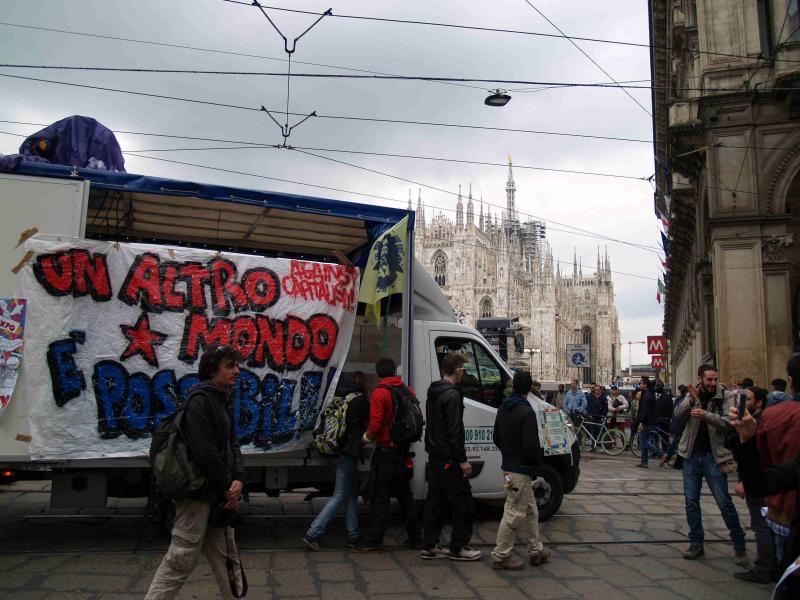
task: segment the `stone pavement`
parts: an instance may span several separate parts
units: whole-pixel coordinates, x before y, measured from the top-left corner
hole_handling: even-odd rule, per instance
[[[395,521],[387,537],[387,552],[374,555],[356,555],[343,550],[344,532],[341,518],[332,523],[323,553],[305,552],[299,539],[325,499],[306,501],[300,493],[273,500],[256,494],[238,532],[250,586],[249,599],[318,597],[327,600],[458,598],[496,599],[637,599],[768,600],[771,586],[741,583],[733,578],[732,549],[714,501],[704,487],[703,506],[707,542],[705,559],[689,562],[679,556],[687,544],[680,473],[668,468],[633,469],[636,459],[627,454],[617,458],[589,456],[584,459],[581,480],[575,492],[566,497],[558,516],[541,526],[545,543],[555,551],[552,559],[542,566],[511,573],[492,571],[489,556],[478,563],[420,560],[419,552],[403,549],[404,529]],[[169,540],[143,517],[143,500],[110,500],[108,508],[76,511],[48,509],[48,485],[41,482],[22,482],[0,489],[0,598],[16,599],[125,600],[142,598]],[[203,559],[179,596],[182,600],[219,598],[208,566]],[[473,542],[488,554],[493,545],[500,514],[498,506],[483,507]],[[735,499],[741,517],[747,514],[743,500]]]

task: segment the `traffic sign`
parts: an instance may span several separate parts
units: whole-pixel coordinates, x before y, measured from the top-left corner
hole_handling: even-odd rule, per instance
[[[666,354],[666,341],[664,336],[647,336],[647,346],[648,354]]]
[[[589,344],[567,344],[566,352],[567,358],[567,366],[583,368],[591,366],[591,348]]]
[[[666,366],[666,360],[664,355],[653,355],[651,358],[651,364],[652,368],[660,369],[664,369]]]

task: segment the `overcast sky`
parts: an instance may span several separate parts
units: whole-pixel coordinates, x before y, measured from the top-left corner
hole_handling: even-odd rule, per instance
[[[563,269],[570,269],[575,247],[587,274],[595,268],[598,246],[610,254],[623,343],[661,332],[662,308],[655,300],[660,261],[657,253],[561,230],[565,224],[656,248],[659,228],[654,216],[651,184],[643,181],[522,169],[521,165],[647,177],[654,171],[651,144],[520,133],[312,118],[291,132],[290,145],[436,157],[496,163],[514,157],[518,212],[549,220],[548,239]],[[283,41],[256,8],[212,0],[186,2],[82,0],[4,0],[2,22],[262,55],[277,61],[76,36],[0,25],[1,63],[285,72]],[[503,109],[483,106],[489,83],[465,87],[426,82],[294,78],[290,111],[573,133],[651,140],[652,118],[620,89],[578,88],[511,92],[512,101]],[[565,39],[326,17],[299,42],[293,60],[393,74],[557,82],[609,82],[606,76]],[[262,113],[5,78],[0,78],[0,120],[48,124],[72,114],[91,116],[112,129],[271,143],[281,143],[280,129]],[[410,186],[416,202],[417,185],[285,149],[151,151],[152,156],[390,197],[406,203]],[[285,110],[287,79],[275,77],[77,72],[0,68],[5,73],[246,106]],[[324,2],[275,0],[275,6],[407,20],[430,21],[558,34],[525,0],[478,2],[417,0]],[[488,204],[504,206],[507,168],[328,152],[330,157],[453,192],[462,184]],[[530,0],[568,35],[647,43],[647,5],[645,1]],[[127,156],[126,170],[142,174],[369,202],[365,196]],[[576,42],[618,81],[650,80],[647,48],[586,42]],[[117,134],[124,151],[220,146],[225,144]],[[313,16],[267,11],[288,38],[295,38],[313,22]],[[456,196],[422,187],[423,200],[430,207],[454,210]],[[22,138],[1,134],[0,153],[15,153]],[[1,131],[28,135],[39,127],[0,122]],[[340,69],[294,64],[293,72],[347,73]],[[650,110],[650,90],[629,90],[646,109]],[[633,363],[647,361],[644,345],[633,345]],[[623,346],[623,365],[628,365],[628,345]],[[377,198],[374,203],[400,206]]]

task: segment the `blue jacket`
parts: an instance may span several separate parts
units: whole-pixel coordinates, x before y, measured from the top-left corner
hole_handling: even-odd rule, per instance
[[[576,389],[573,393],[571,389],[566,392],[564,406],[567,413],[586,413],[587,407],[587,403],[584,391],[580,389]]]

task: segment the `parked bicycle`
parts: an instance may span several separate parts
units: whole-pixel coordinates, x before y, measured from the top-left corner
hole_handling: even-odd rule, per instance
[[[583,451],[590,451],[595,448],[600,448],[605,454],[616,456],[621,454],[625,451],[627,444],[627,438],[624,432],[616,428],[609,429],[607,426],[609,418],[603,418],[599,421],[589,421],[585,418],[581,418],[578,427],[578,437],[580,446]]]
[[[670,444],[670,433],[661,427],[656,426],[652,434],[651,441],[658,449],[667,454]],[[629,449],[634,456],[639,457],[641,456],[641,449],[640,445],[639,432],[632,432]]]

